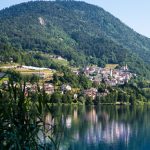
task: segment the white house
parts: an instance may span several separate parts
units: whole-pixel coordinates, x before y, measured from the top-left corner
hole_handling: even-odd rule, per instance
[[[71,91],[71,89],[72,89],[70,85],[65,85],[64,83],[61,87],[61,89],[63,92],[66,91]]]

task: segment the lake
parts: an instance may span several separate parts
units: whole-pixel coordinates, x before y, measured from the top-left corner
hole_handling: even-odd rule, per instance
[[[46,114],[45,119],[47,124],[51,124],[55,125],[55,129],[53,133],[54,135],[54,143],[56,143],[58,149],[63,150],[150,150],[150,108],[147,106],[136,107],[122,106],[101,106],[97,107],[71,106],[55,106],[50,109],[50,112]],[[39,133],[41,140],[43,135]],[[48,139],[46,139],[48,143]]]

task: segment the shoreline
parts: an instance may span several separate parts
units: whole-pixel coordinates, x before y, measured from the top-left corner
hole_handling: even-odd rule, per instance
[[[58,105],[63,106],[61,105],[66,106],[97,106],[102,105],[100,106],[104,105],[119,106],[134,106],[132,107],[137,106],[150,105],[150,102],[136,102],[136,104],[135,105],[131,105],[131,103],[124,103],[119,102],[115,103],[100,103],[96,105],[94,104],[90,104],[76,103],[69,103],[71,104],[67,103],[69,104],[65,103],[48,103],[48,106],[60,106]]]

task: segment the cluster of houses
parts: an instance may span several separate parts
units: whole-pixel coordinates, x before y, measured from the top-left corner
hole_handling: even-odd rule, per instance
[[[27,96],[29,92],[30,92],[34,93],[38,91],[38,87],[40,90],[44,89],[45,93],[49,95],[52,95],[50,94],[54,93],[54,86],[52,84],[48,83],[44,83],[43,85],[37,86],[37,84],[35,84],[27,83],[25,89],[25,95]]]
[[[89,88],[91,89],[84,90],[84,95],[92,98],[93,99],[95,99],[97,95],[98,90],[95,88]]]
[[[127,65],[118,69],[102,68],[95,66],[88,66],[83,69],[84,74],[94,83],[96,83],[98,86],[101,82],[105,82],[106,85],[112,86],[123,85],[129,81],[132,77],[136,76],[136,74],[131,73],[129,70],[128,66]],[[105,91],[102,93],[98,93],[98,90],[95,88],[89,88],[91,89],[84,90],[84,95],[93,98],[91,99],[95,99],[97,95],[98,96],[103,97],[103,96],[107,96],[109,93],[109,92],[106,88]]]
[[[44,90],[46,94],[50,95],[54,93],[55,92],[55,88],[53,84],[51,83],[46,83],[38,85],[36,84],[31,84],[30,82],[26,83],[25,88],[25,96],[28,96],[29,93],[34,93],[38,92],[39,89],[40,91]],[[71,86],[67,84],[63,84],[60,89],[62,94],[63,94],[68,91],[71,91],[72,89],[72,87]],[[8,81],[4,81],[3,84],[3,89],[8,89]],[[22,85],[22,89],[24,88],[23,86],[25,85]],[[16,83],[14,83],[14,85],[15,87]],[[76,97],[75,94],[74,96]]]
[[[110,92],[106,89],[105,88],[104,92],[99,93],[97,89],[95,88],[89,88],[91,89],[84,90],[84,95],[88,97],[91,97],[93,100],[97,97],[95,96],[103,97],[108,95],[109,93]]]
[[[94,83],[98,84],[98,86],[101,82],[105,82],[106,85],[113,86],[122,85],[128,82],[132,77],[136,76],[136,74],[131,73],[129,70],[127,65],[118,69],[102,68],[101,68],[97,66],[88,66],[83,69],[84,74]],[[27,96],[29,92],[34,92],[38,91],[38,87],[40,90],[44,89],[45,93],[49,94],[50,96],[55,90],[54,85],[50,83],[44,83],[44,84],[39,86],[39,87],[35,84],[27,83],[25,89],[25,95]],[[15,68],[23,70],[25,69],[34,70],[33,73],[40,76],[42,78],[44,78],[48,75],[43,71],[46,70],[52,70],[48,68],[42,68],[30,66],[12,66]],[[83,91],[84,95],[93,98],[91,99],[95,99],[97,95],[101,96],[105,96],[109,94],[109,92],[106,88],[105,91],[103,93],[99,93],[97,89],[95,88],[91,88]],[[62,94],[63,94],[68,91],[72,91],[72,87],[68,84],[63,84],[60,88]],[[72,71],[77,75],[79,75],[81,71],[77,70]],[[5,75],[1,71],[0,76],[0,77]],[[76,93],[74,96],[75,100],[78,96]],[[7,87],[7,82],[4,82],[5,87]]]
[[[129,81],[132,77],[136,76],[136,75],[131,73],[129,70],[127,65],[120,68],[121,69],[116,69],[102,68],[95,66],[88,66],[84,68],[84,74],[92,81],[98,84],[102,81],[104,81],[107,85],[114,86],[119,85],[123,85]]]

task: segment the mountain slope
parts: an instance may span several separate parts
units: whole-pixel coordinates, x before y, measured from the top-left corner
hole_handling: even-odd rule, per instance
[[[23,3],[0,11],[0,42],[5,43],[11,45],[16,48],[21,49],[28,51],[41,51],[45,53],[54,53],[62,56],[66,58],[74,63],[78,65],[88,63],[92,63],[102,65],[106,63],[120,63],[118,64],[128,63],[131,68],[140,74],[147,76],[150,76],[149,68],[150,60],[150,39],[140,35],[125,25],[119,20],[101,8],[82,2],[69,1],[67,2],[64,1],[60,2],[50,2],[39,1],[33,2]]]

